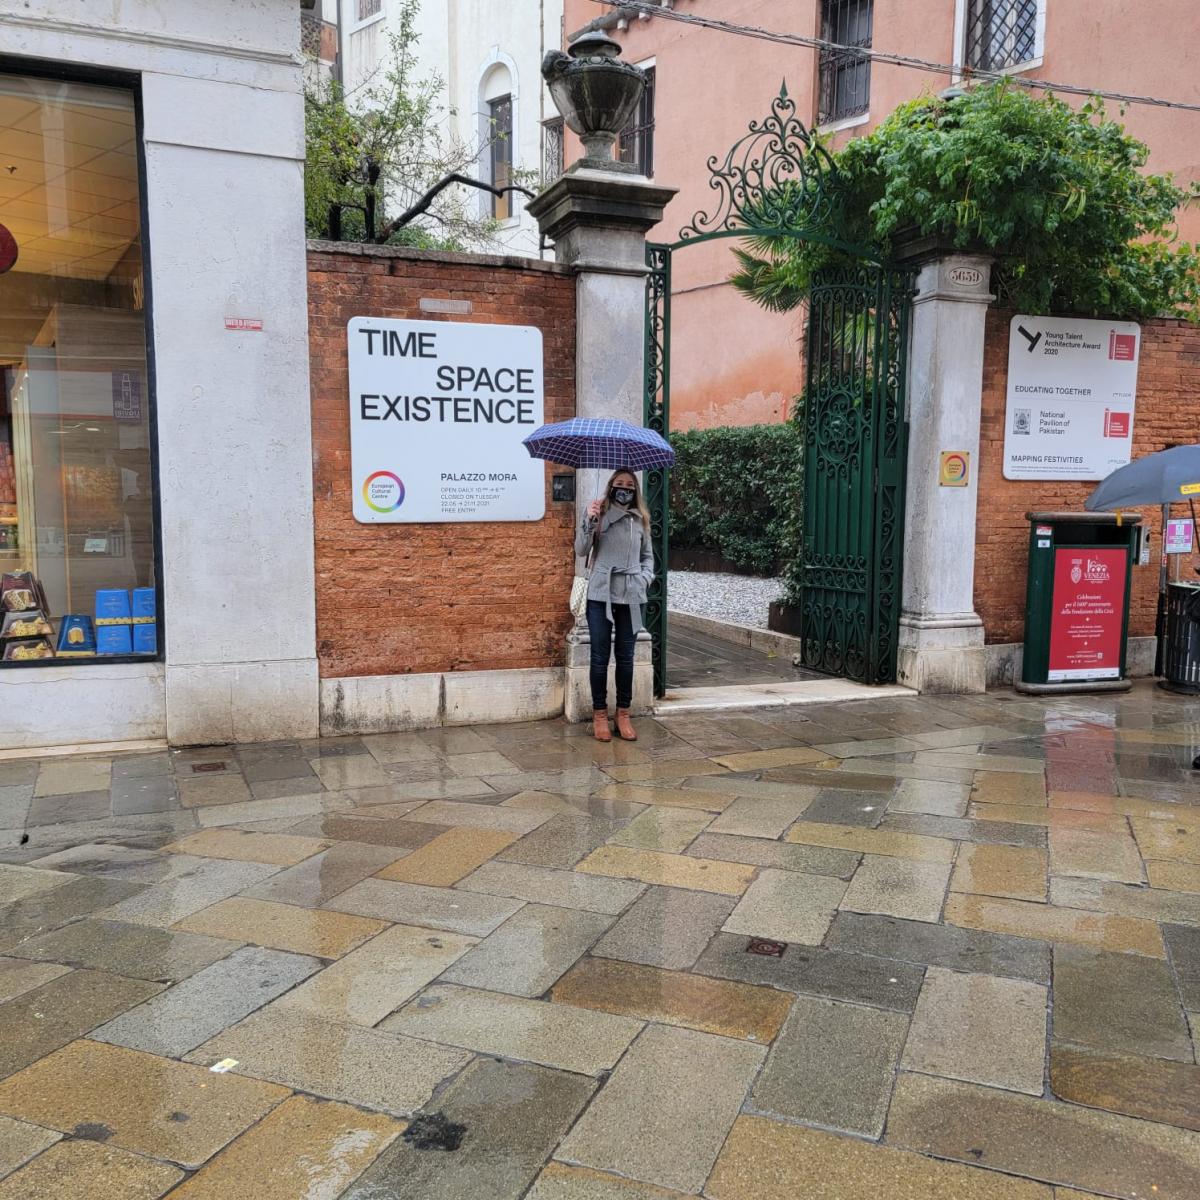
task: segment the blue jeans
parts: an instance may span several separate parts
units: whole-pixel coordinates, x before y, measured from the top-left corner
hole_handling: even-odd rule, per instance
[[[615,645],[617,708],[626,709],[631,706],[636,638],[633,628],[630,606],[626,604],[612,604],[614,621],[609,621],[604,601],[589,600],[587,604],[587,617],[590,639],[590,683],[594,710],[607,709],[607,677],[614,623],[616,630]]]

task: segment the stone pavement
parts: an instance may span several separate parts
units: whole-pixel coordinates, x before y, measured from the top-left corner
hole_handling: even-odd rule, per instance
[[[463,728],[304,743],[0,763],[0,1200],[252,1197],[257,1200],[661,1200],[699,1194],[715,1200],[1195,1200],[1200,1191],[1200,782],[1187,767],[1200,741],[1200,706],[1141,686],[1125,697],[911,699],[642,722],[639,743],[602,745],[562,723]]]

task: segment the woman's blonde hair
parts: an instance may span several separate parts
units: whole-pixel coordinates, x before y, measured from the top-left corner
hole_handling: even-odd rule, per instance
[[[640,515],[647,532],[651,527],[651,517],[643,498],[641,485],[637,473],[630,468],[622,467],[613,472],[605,486],[602,508],[602,514],[607,511],[610,504],[610,495],[615,479],[620,475],[628,475],[632,478],[635,495],[634,506]]]

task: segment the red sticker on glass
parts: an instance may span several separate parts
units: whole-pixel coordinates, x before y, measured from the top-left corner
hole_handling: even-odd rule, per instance
[[[16,264],[19,253],[18,247],[15,239],[11,232],[4,226],[0,224],[0,274],[8,271]]]

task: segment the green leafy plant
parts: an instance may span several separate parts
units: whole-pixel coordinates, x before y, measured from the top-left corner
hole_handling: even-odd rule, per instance
[[[794,556],[798,543],[803,450],[801,427],[793,420],[786,423],[689,431],[671,435],[677,459],[670,475],[670,540],[672,548],[717,553],[744,570],[768,575]]]
[[[1076,110],[1051,95],[1038,96],[1002,80],[952,98],[924,97],[901,106],[868,136],[852,140],[834,157],[835,171],[822,182],[832,200],[820,235],[867,248],[886,258],[898,236],[913,233],[943,237],[960,249],[975,249],[995,256],[992,285],[1003,305],[1033,314],[1060,313],[1136,318],[1164,315],[1200,320],[1200,256],[1194,246],[1177,240],[1174,222],[1179,209],[1195,197],[1166,176],[1144,173],[1149,151],[1094,99]],[[736,252],[740,266],[732,281],[736,288],[769,310],[786,311],[803,302],[815,271],[849,256],[819,241],[767,236],[749,240]]]
[[[305,210],[308,236],[336,240],[413,245],[422,248],[461,250],[490,245],[496,238],[498,222],[481,215],[478,191],[454,186],[441,193],[426,212],[402,227],[394,220],[435,184],[452,173],[474,174],[478,159],[494,139],[490,131],[481,145],[468,144],[452,133],[453,110],[443,102],[444,82],[437,74],[421,75],[416,57],[418,0],[400,0],[394,16],[388,60],[359,87],[345,93],[335,80],[316,79],[307,86],[305,97],[306,131]]]

